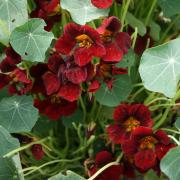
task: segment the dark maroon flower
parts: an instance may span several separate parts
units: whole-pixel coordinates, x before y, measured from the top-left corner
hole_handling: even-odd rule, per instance
[[[72,102],[67,101],[54,94],[54,95],[47,97],[43,100],[36,99],[34,102],[34,106],[38,108],[40,113],[45,115],[49,117],[50,119],[54,120],[58,120],[63,116],[68,116],[72,114],[76,111],[77,107],[77,105],[76,101]]]
[[[159,161],[168,150],[173,147],[171,143],[170,144],[170,140],[165,132],[161,130],[159,130],[154,133],[152,129],[147,127],[143,127],[142,126],[138,127],[132,132],[131,139],[127,140],[122,143],[122,149],[126,156],[127,155],[133,155],[134,157],[134,162],[137,168],[138,168],[143,172],[149,170],[147,169],[155,168],[158,164]],[[165,149],[164,146],[168,146],[166,150],[162,152],[161,148]]]
[[[108,8],[113,4],[113,0],[91,0],[91,3],[96,7],[102,9]]]
[[[121,24],[118,18],[114,16],[111,17],[107,18],[103,21],[103,22],[101,26],[97,29],[98,33],[101,35],[101,39],[102,39],[104,43],[103,43],[106,49],[106,54],[101,58],[105,61],[110,62],[119,62],[122,58],[124,53],[125,54],[126,54],[131,45],[131,41],[130,37],[127,33],[123,32],[119,32],[121,25]]]
[[[31,148],[32,155],[33,155],[36,160],[41,160],[42,159],[44,155],[44,151],[43,150],[42,145],[38,144],[34,144]]]
[[[142,104],[134,104],[130,105],[126,104],[121,104],[115,109],[114,114],[114,119],[115,123],[114,125],[110,125],[107,127],[107,131],[109,135],[110,141],[111,139],[113,143],[120,144],[124,141],[130,138],[130,136],[133,130],[140,126],[152,127],[153,123],[153,121],[151,118],[150,112],[147,107]]]
[[[90,176],[92,176],[94,174],[101,168],[107,164],[113,161],[113,158],[111,153],[107,151],[102,151],[97,154],[96,154],[94,167],[93,165],[89,170]],[[96,180],[119,180],[121,175],[122,175],[123,169],[124,168],[120,165],[115,165],[111,166],[102,172],[99,176],[94,179]]]
[[[99,35],[94,29],[87,25],[81,26],[74,23],[70,23],[65,26],[64,33],[58,40],[55,45],[56,50],[62,54],[67,55],[74,55],[74,60],[76,64],[80,66],[84,66],[91,62],[92,58],[95,57],[102,57],[105,53],[105,49],[103,45]]]

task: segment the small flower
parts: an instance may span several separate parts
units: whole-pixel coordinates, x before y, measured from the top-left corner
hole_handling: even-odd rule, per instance
[[[113,4],[113,0],[91,0],[91,3],[96,7],[102,9],[108,8]]]
[[[114,16],[112,16],[110,17],[105,19],[102,24],[97,30],[98,32],[101,36],[101,38],[106,49],[106,54],[101,58],[105,61],[110,62],[119,62],[122,58],[124,53],[125,54],[126,54],[131,45],[131,41],[130,37],[127,33],[123,32],[119,32],[121,25],[121,24],[118,18]]]
[[[152,127],[153,123],[150,113],[147,107],[142,104],[136,104],[130,105],[126,104],[122,104],[115,108],[114,115],[114,119],[115,123],[114,125],[110,125],[107,127],[107,131],[109,135],[110,140],[115,143],[117,144],[121,144],[124,141],[130,138],[131,134],[137,127],[141,126]]]
[[[99,35],[94,29],[87,25],[81,26],[74,23],[70,23],[65,26],[64,33],[58,40],[55,45],[56,50],[61,53],[69,56],[74,55],[74,60],[76,64],[80,66],[84,66],[91,62],[92,58],[95,57],[100,57],[105,54],[105,49],[103,45]]]
[[[44,151],[43,150],[42,145],[38,144],[34,144],[31,148],[32,155],[33,155],[36,160],[41,160],[42,159],[44,155]]]
[[[131,139],[127,140],[122,143],[122,149],[126,156],[134,156],[134,162],[136,167],[140,169],[143,172],[149,170],[147,169],[155,168],[158,164],[159,160],[163,157],[168,150],[173,147],[171,143],[170,144],[170,140],[165,132],[161,130],[159,130],[154,133],[152,129],[147,127],[141,127],[138,127],[132,132]],[[166,146],[166,150],[164,150],[165,148]]]

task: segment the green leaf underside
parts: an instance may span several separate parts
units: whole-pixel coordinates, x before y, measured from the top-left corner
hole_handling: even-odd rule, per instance
[[[68,170],[66,174],[68,174],[66,176],[61,173],[58,174],[48,179],[49,180],[84,180],[86,179],[73,172]]]
[[[13,48],[16,52],[22,56],[22,59],[29,61],[33,61],[42,62],[45,60],[45,54],[50,45],[52,40],[54,37],[52,32],[48,32],[44,30],[44,26],[46,26],[44,20],[36,18],[32,19],[31,19],[23,25],[16,28],[15,28],[10,37],[10,42]]]
[[[170,179],[171,180],[179,180],[180,174],[180,146],[179,146],[175,148],[172,148],[165,156],[161,161],[160,165],[161,171],[165,173]]]
[[[158,0],[158,3],[161,8],[162,8],[163,12],[166,17],[170,17],[176,14],[180,14],[180,1],[178,0]]]
[[[96,93],[95,96],[97,100],[98,100],[100,104],[105,105],[111,107],[113,107],[119,105],[120,102],[125,101],[127,97],[130,93],[132,89],[132,85],[130,79],[128,75],[117,75],[119,76],[115,76],[115,80],[113,82],[112,88],[110,91],[108,88],[106,84],[107,83],[102,83],[101,87],[100,88]]]
[[[126,19],[129,25],[133,28],[137,27],[138,31],[138,33],[142,36],[144,36],[146,33],[146,27],[143,23],[143,22],[138,19],[129,12],[127,12]]]
[[[0,103],[0,125],[1,125],[6,128],[9,132],[13,133],[20,132],[27,132],[31,131],[31,130],[35,124],[38,118],[38,111],[33,105],[33,98],[29,96],[13,96],[11,97],[7,97],[2,99]]]
[[[107,16],[108,16],[109,10],[110,9],[99,9],[93,6],[91,2],[91,0],[73,0],[69,1],[65,0],[61,0],[61,6],[64,10],[65,9],[70,12],[72,18],[74,22],[75,22],[82,25],[87,24],[85,23],[91,21],[100,17]]]
[[[27,1],[25,0],[0,0],[0,42],[1,42],[7,45],[8,41],[9,41],[9,37],[14,28],[21,25],[27,21],[28,19],[27,5]]]
[[[4,156],[4,155],[13,150],[19,147],[20,146],[19,141],[15,138],[14,138],[10,135],[8,131],[1,126],[0,127],[0,157]]]
[[[180,38],[173,40],[168,43],[152,48],[148,49],[143,53],[139,69],[140,75],[144,84],[144,85],[147,89],[155,92],[159,92],[165,94],[166,96],[171,98],[175,96],[178,80],[179,82],[180,68],[180,49],[179,51],[180,43]]]

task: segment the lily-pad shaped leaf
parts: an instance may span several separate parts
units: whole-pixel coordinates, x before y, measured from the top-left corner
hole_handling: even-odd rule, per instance
[[[171,180],[179,180],[180,174],[180,165],[179,167],[180,161],[180,146],[177,147],[173,148],[165,155],[165,156],[161,161],[160,165],[161,171],[167,175],[170,179]]]
[[[180,38],[173,40],[163,45],[148,49],[144,52],[142,56],[140,65],[139,70],[141,78],[145,87],[149,90],[162,93],[168,97],[172,98],[175,96],[178,82],[179,81],[180,73],[180,48],[179,50],[180,44]]]
[[[62,175],[64,174],[60,173],[48,179],[49,180],[84,180],[86,179],[73,172],[68,170],[66,174],[68,175]]]
[[[28,20],[27,4],[27,0],[0,0],[0,43],[1,41],[5,44],[7,44],[9,37],[11,33],[14,29],[14,28],[23,24]]]
[[[52,32],[48,32],[44,30],[44,26],[46,26],[46,24],[43,19],[33,18],[35,19],[31,19],[23,25],[16,28],[15,28],[10,37],[10,43],[15,51],[20,55],[21,55],[22,59],[29,61],[33,61],[42,62],[45,60],[45,54],[51,43],[54,37]]]
[[[180,1],[178,0],[158,0],[158,3],[161,8],[162,8],[163,12],[166,17],[170,17],[177,14],[180,14]]]
[[[112,84],[112,88],[110,91],[109,89],[106,84],[107,83],[102,83],[100,88],[95,94],[96,99],[98,100],[100,104],[105,105],[111,107],[113,107],[119,105],[120,102],[125,101],[127,97],[130,93],[132,89],[132,86],[131,81],[128,75],[117,75],[113,81]]]
[[[69,0],[71,1],[65,0],[61,0],[61,6],[64,10],[65,9],[70,12],[72,18],[74,22],[75,22],[82,25],[86,24],[86,22],[93,21],[91,20],[98,19],[99,17],[108,16],[109,10],[110,9],[99,9],[93,6],[91,2],[91,0]]]
[[[15,138],[11,136],[9,132],[1,126],[0,127],[0,157],[1,157],[13,150],[19,147],[20,145],[19,141]]]
[[[38,111],[33,105],[33,98],[29,96],[11,96],[13,97],[9,97],[3,98],[0,102],[0,125],[1,125],[5,128],[11,133],[22,132],[27,132],[31,131],[31,130],[35,124],[38,118]]]

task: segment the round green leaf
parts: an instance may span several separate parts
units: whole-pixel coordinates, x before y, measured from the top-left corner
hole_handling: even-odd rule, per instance
[[[179,180],[180,174],[180,146],[179,146],[175,148],[172,148],[165,156],[161,161],[160,165],[161,171],[165,173],[170,179],[171,180]]]
[[[98,18],[104,16],[108,16],[109,10],[110,9],[99,9],[93,6],[91,2],[91,0],[69,0],[71,1],[65,0],[61,0],[61,7],[69,11],[73,20],[74,21],[79,24],[83,25],[90,21]]]
[[[45,54],[50,45],[53,38],[54,37],[52,32],[48,32],[44,30],[45,23],[44,20],[36,18],[32,19],[31,19],[23,25],[16,28],[15,28],[10,37],[10,42],[13,48],[17,53],[21,55],[24,60],[32,61],[43,62],[45,59]]]
[[[96,99],[98,100],[100,104],[112,107],[119,105],[120,102],[125,101],[127,97],[130,93],[132,89],[132,86],[131,81],[128,75],[117,75],[119,76],[115,76],[115,80],[113,81],[112,88],[110,91],[106,84],[107,83],[102,83],[101,87],[100,88],[95,94]]]
[[[38,111],[33,105],[33,98],[29,96],[11,96],[13,97],[9,97],[3,98],[0,102],[0,124],[10,132],[12,133],[21,132],[27,132],[31,131],[31,130],[35,124],[38,118]]]
[[[179,80],[180,70],[180,48],[179,50],[180,44],[180,38],[177,39],[173,40],[168,43],[152,48],[148,49],[143,53],[139,69],[140,75],[144,84],[144,85],[147,89],[155,92],[159,92],[164,94],[168,97],[172,98],[176,94],[177,84]]]
[[[84,178],[73,172],[68,170],[66,174],[68,174],[66,176],[61,173],[58,174],[48,179],[49,180],[86,180]]]
[[[1,126],[0,127],[0,156],[3,156],[9,152],[19,147],[20,146],[19,141],[15,138],[14,138],[10,135],[8,131]]]
[[[9,39],[10,34],[14,28],[23,24],[27,21],[28,17],[27,6],[27,1],[25,0],[0,0],[0,43],[1,41],[3,42],[7,44],[7,43]]]
[[[163,12],[166,17],[170,17],[176,14],[179,14],[180,12],[180,1],[178,0],[158,0],[158,3],[161,8],[162,8]]]

